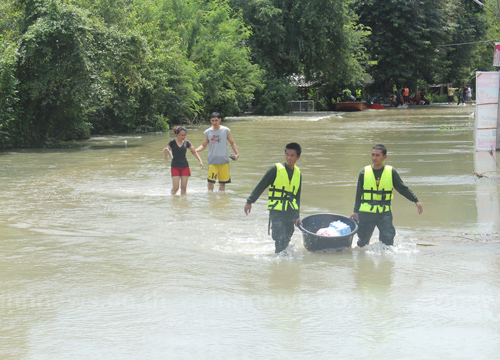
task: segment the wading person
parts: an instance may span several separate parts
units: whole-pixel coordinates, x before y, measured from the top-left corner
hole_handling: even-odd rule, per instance
[[[234,154],[231,158],[236,161],[239,157],[239,153],[236,145],[229,128],[221,125],[221,115],[215,111],[210,116],[211,127],[204,132],[204,138],[203,143],[195,150],[199,152],[203,151],[207,146],[209,147],[207,160],[209,165],[207,182],[208,180],[208,190],[213,192],[215,183],[218,179],[219,185],[219,191],[225,191],[225,184],[231,182],[229,170],[229,162],[228,141],[234,152]]]
[[[451,86],[447,88],[448,98],[448,105],[453,104],[454,102],[454,91],[458,89],[459,88],[452,88]]]
[[[463,97],[462,95],[463,91],[463,87],[461,88],[459,88],[458,91],[457,100],[458,98],[457,102],[457,106],[459,106],[461,101],[462,101]]]
[[[467,88],[467,102],[471,104],[472,104],[472,91],[470,85],[468,85]]]
[[[171,194],[175,195],[179,188],[179,182],[181,187],[181,194],[186,194],[188,179],[191,174],[188,162],[185,156],[188,148],[198,160],[201,168],[203,169],[203,162],[190,141],[186,139],[187,131],[185,127],[181,126],[176,126],[173,130],[176,138],[170,140],[167,146],[163,150],[165,158],[171,157],[172,159],[171,167],[172,185]]]
[[[357,246],[362,247],[368,244],[376,225],[379,230],[379,240],[386,245],[393,245],[393,241],[396,233],[393,223],[391,201],[393,197],[393,189],[396,189],[398,192],[409,200],[415,203],[419,214],[421,214],[423,210],[422,206],[413,192],[404,184],[396,170],[391,166],[383,164],[387,156],[387,148],[383,145],[375,145],[372,149],[371,153],[372,165],[368,165],[361,170],[358,179],[354,210],[351,217],[359,223]]]
[[[357,101],[361,102],[362,100],[362,91],[358,86],[355,92],[356,96],[356,101]]]
[[[410,102],[410,92],[408,87],[405,87],[403,91],[403,93],[404,103],[407,104]]]
[[[300,200],[302,176],[299,169],[295,164],[300,157],[301,153],[301,148],[299,144],[295,143],[288,143],[285,148],[285,161],[282,163],[277,163],[271,166],[249,196],[244,207],[244,213],[248,216],[251,211],[252,205],[259,197],[266,188],[269,188],[268,202],[267,207],[269,211],[269,225],[272,230],[272,237],[275,242],[275,253],[278,253],[286,249],[294,232],[294,226],[301,224],[300,215]]]

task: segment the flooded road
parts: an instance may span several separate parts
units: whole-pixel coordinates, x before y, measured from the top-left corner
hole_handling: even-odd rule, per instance
[[[185,196],[170,196],[171,182],[169,164],[163,160],[162,150],[173,133],[94,138],[79,150],[23,150],[0,153],[0,340],[0,359],[256,359],[389,359],[496,359],[500,350],[500,204],[500,176],[494,153],[476,153],[473,148],[473,108],[435,105],[418,108],[362,111],[358,113],[311,113],[272,117],[244,116],[223,121],[231,130],[242,157],[231,165],[232,182],[225,193],[206,193],[206,169],[200,170],[194,157],[188,153],[192,173]],[[380,246],[376,232],[368,247],[339,253],[311,253],[304,249],[300,231],[296,230],[287,253],[274,256],[274,244],[267,232],[268,216],[264,194],[247,217],[242,210],[247,197],[270,165],[284,160],[284,145],[292,140],[301,144],[304,152],[297,164],[303,173],[302,216],[323,212],[351,215],[359,170],[370,162],[370,149],[378,142],[388,146],[387,164],[393,165],[424,206],[423,215],[418,215],[415,205],[396,193],[393,202],[394,224],[397,231],[394,248]],[[188,128],[187,138],[198,146],[209,123]],[[206,165],[207,151],[199,153]]]

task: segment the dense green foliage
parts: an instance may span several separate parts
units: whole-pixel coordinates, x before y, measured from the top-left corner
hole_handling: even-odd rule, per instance
[[[257,98],[256,109],[268,113],[283,112],[288,106],[286,100],[284,108],[275,102],[277,97],[287,96],[288,101],[294,92],[286,89],[300,75],[305,82],[313,82],[318,89],[317,99],[325,96],[330,98],[341,86],[361,84],[366,76],[362,62],[367,60],[363,45],[367,33],[362,26],[356,25],[356,16],[351,9],[352,5],[350,0],[313,0],[309,1],[287,0],[230,0],[231,5],[242,12],[245,21],[253,30],[248,43],[252,51],[252,59],[266,71],[266,84],[272,88],[259,93],[263,95]]]
[[[441,53],[442,71],[433,75],[439,82],[453,82],[458,85],[468,83],[475,78],[475,64],[479,59],[476,55],[476,51],[480,47],[480,43],[474,44],[470,44],[471,40],[482,39],[487,35],[487,25],[482,18],[483,12],[483,8],[473,1],[469,0],[457,0],[449,3],[449,23],[454,25],[448,30],[447,37],[452,44],[464,44],[444,47],[440,47]],[[490,64],[493,58],[491,56]]]
[[[265,0],[4,0],[0,5],[0,148],[56,146],[63,141],[85,138],[93,134],[124,132],[163,131],[172,123],[202,121],[211,111],[219,111],[223,116],[236,115],[249,110],[261,114],[281,114],[289,110],[289,100],[315,99],[317,109],[328,109],[332,98],[346,89],[365,85],[369,73],[381,91],[391,90],[393,84],[412,88],[430,83],[469,83],[477,70],[492,70],[493,41],[500,41],[499,0],[487,0],[484,7],[469,0]]]
[[[54,3],[50,3],[45,6],[41,4],[26,4],[26,10],[31,12],[24,17],[28,20],[26,28],[19,41],[18,50],[19,54],[16,66],[16,76],[19,82],[18,118],[10,124],[12,133],[20,146],[42,146],[55,140],[69,140],[75,137],[88,136],[90,133],[86,122],[84,105],[90,94],[93,76],[93,66],[91,58],[95,51],[93,47],[99,43],[100,31],[81,11],[71,6]],[[29,17],[32,13],[36,13],[37,18]]]
[[[491,71],[498,71],[499,69],[492,66],[494,53],[494,48],[492,45],[493,42],[500,42],[500,0],[487,0],[482,2],[486,7],[482,14],[478,16],[479,20],[487,29],[484,41],[478,45],[478,46],[474,51],[474,57],[476,61],[472,70]]]
[[[433,63],[432,59],[435,52],[435,44],[440,43],[443,36],[443,30],[444,20],[440,15],[443,5],[443,0],[410,0],[406,1],[396,0],[358,0],[356,4],[357,10],[360,16],[360,21],[372,29],[370,37],[369,50],[375,63],[370,72],[376,81],[397,82],[398,88],[404,85],[407,86],[411,79],[415,79],[417,71],[421,74],[427,72],[427,67]]]
[[[93,133],[104,133],[166,130],[169,122],[193,121],[216,110],[226,115],[234,115],[246,110],[253,99],[255,91],[261,87],[261,69],[250,61],[249,48],[243,44],[249,35],[249,29],[224,1],[114,1],[12,0],[0,22],[3,37],[0,48],[5,55],[1,62],[1,84],[0,115],[1,147],[16,146],[28,147],[55,146],[62,141],[84,138]]]
[[[375,63],[369,70],[375,81],[383,84],[385,90],[391,90],[394,83],[399,87],[407,86],[415,90],[418,79],[423,79],[428,83],[448,83],[463,84],[471,81],[476,70],[474,64],[479,60],[476,51],[479,45],[475,42],[482,39],[486,32],[486,26],[481,17],[483,10],[481,6],[470,0],[357,0],[356,7],[361,22],[372,29],[372,33],[369,37],[369,51]]]

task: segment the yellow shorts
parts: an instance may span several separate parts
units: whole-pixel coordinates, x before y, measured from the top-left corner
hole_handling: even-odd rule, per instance
[[[209,166],[208,173],[208,177],[207,181],[213,183],[215,183],[218,179],[219,183],[229,183],[231,182],[229,170],[229,164],[225,163],[227,164],[218,164],[214,165],[210,164]]]

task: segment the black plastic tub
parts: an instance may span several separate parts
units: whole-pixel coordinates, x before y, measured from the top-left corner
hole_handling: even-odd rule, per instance
[[[356,221],[346,216],[342,215],[326,213],[308,215],[301,219],[302,223],[299,227],[303,235],[303,243],[305,248],[309,251],[341,251],[352,247],[352,242],[354,234],[358,232],[358,225]],[[331,237],[316,235],[316,233],[319,229],[328,227],[331,222],[337,221],[338,219],[351,227],[351,233],[344,235]]]

